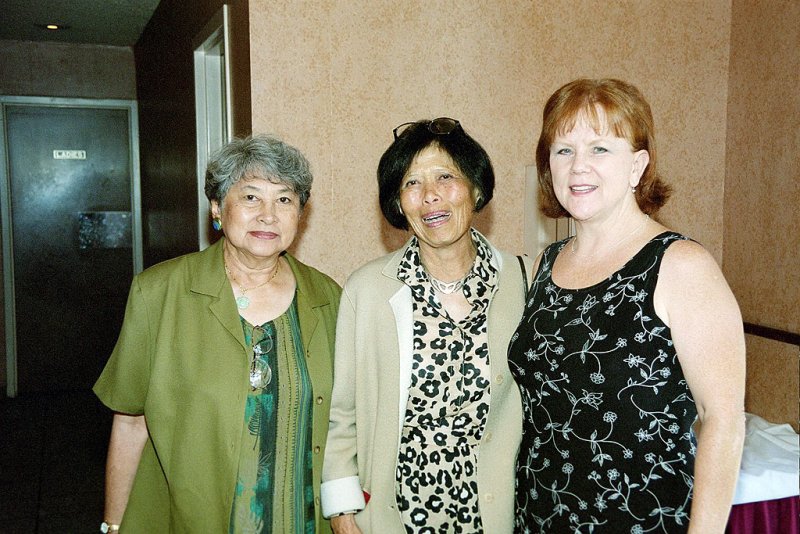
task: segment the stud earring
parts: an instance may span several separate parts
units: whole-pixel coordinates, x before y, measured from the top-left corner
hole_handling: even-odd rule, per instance
[[[222,224],[220,219],[215,217],[212,221],[212,226],[215,231],[220,231],[222,228]]]

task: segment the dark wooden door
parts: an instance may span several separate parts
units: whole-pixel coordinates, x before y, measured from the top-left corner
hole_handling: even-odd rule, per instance
[[[88,388],[96,380],[113,347],[122,321],[127,293],[133,273],[131,217],[131,167],[128,111],[124,109],[11,105],[6,107],[7,141],[14,274],[18,393]]]

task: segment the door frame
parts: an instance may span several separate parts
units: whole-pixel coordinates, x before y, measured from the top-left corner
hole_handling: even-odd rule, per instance
[[[18,389],[18,364],[17,359],[13,237],[11,209],[11,194],[7,145],[7,127],[6,110],[7,106],[26,106],[64,108],[121,109],[127,111],[129,130],[129,145],[131,180],[132,265],[134,275],[142,271],[143,267],[140,175],[138,130],[138,108],[135,100],[15,96],[0,96],[0,224],[2,231],[4,311],[6,362],[6,396],[16,397]]]
[[[204,27],[192,40],[194,67],[196,134],[196,150],[198,209],[197,219],[198,225],[198,241],[199,251],[210,246],[210,204],[205,194],[205,173],[210,154],[233,138],[233,113],[231,96],[230,33],[230,20],[229,7],[226,3],[218,12],[214,14]]]

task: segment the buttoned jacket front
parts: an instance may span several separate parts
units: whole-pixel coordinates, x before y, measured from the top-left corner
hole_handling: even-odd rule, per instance
[[[401,427],[406,408],[413,350],[413,307],[411,289],[397,278],[397,269],[407,245],[390,255],[370,262],[353,273],[345,284],[339,309],[331,419],[323,471],[322,498],[324,515],[364,508],[355,518],[364,533],[405,534],[395,500],[395,476]],[[515,461],[521,435],[522,412],[519,391],[509,371],[507,360],[507,345],[521,318],[524,301],[524,287],[520,265],[516,257],[492,248],[494,266],[499,270],[497,291],[488,309],[488,329],[491,379],[489,412],[478,452],[478,485],[480,510],[485,532],[512,533]],[[370,497],[365,508],[362,491]],[[526,259],[526,269],[530,273],[530,262]]]

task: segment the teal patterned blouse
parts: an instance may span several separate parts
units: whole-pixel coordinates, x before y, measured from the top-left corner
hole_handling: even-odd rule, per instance
[[[286,312],[274,320],[255,327],[241,317],[246,344],[253,349],[250,365],[252,387],[248,388],[242,442],[237,481],[230,523],[230,533],[272,533],[313,534],[315,530],[311,440],[312,388],[305,362],[295,301]]]

